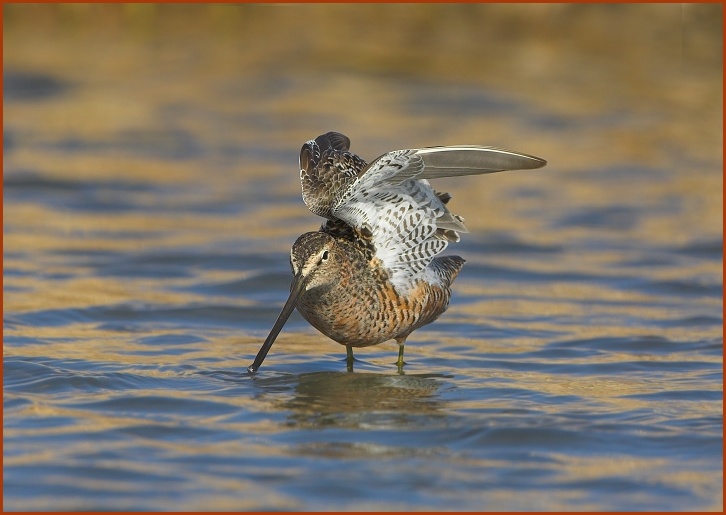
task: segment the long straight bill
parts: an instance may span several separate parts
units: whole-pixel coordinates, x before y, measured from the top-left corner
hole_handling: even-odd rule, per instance
[[[306,282],[301,275],[296,275],[293,279],[290,294],[268,336],[259,351],[253,363],[247,369],[249,373],[254,373],[258,370],[265,358],[278,335],[294,309],[300,295],[304,290]]]

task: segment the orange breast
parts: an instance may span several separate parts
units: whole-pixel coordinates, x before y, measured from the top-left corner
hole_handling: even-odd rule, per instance
[[[360,276],[325,291],[312,290],[303,294],[299,300],[297,309],[310,324],[330,338],[341,344],[355,347],[370,346],[395,338],[406,337],[414,330],[435,320],[448,306],[450,295],[450,289],[431,285],[421,280],[407,296],[399,295],[389,281],[381,282],[369,281]]]

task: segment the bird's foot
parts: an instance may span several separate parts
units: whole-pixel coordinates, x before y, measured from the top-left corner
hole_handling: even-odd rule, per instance
[[[347,371],[349,372],[353,372],[353,364],[355,360],[351,346],[346,346],[346,361]]]
[[[403,358],[404,352],[404,347],[403,343],[399,343],[399,352],[398,359],[396,363],[399,373],[403,373],[403,366],[406,364]]]

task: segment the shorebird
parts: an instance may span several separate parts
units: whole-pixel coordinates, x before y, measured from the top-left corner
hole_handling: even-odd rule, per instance
[[[399,344],[398,367],[402,370],[405,339],[415,330],[436,320],[448,307],[451,295],[451,285],[466,261],[458,256],[437,257],[450,243],[460,241],[459,233],[468,233],[462,217],[452,214],[447,207],[451,195],[434,191],[427,180],[431,179],[544,167],[546,161],[534,156],[498,148],[472,145],[445,146],[390,151],[368,163],[350,151],[350,138],[336,132],[329,132],[305,143],[300,151],[300,176],[303,200],[311,212],[326,219],[318,231],[303,234],[293,243],[290,260],[293,276],[289,297],[248,372],[256,372],[295,307],[309,323],[323,334],[346,347],[349,370],[354,359],[352,348],[369,346],[393,339]]]

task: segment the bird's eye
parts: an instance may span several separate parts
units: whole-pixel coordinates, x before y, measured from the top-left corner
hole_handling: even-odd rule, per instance
[[[327,261],[327,260],[329,256],[329,251],[325,250],[322,254],[321,259],[323,261]]]

